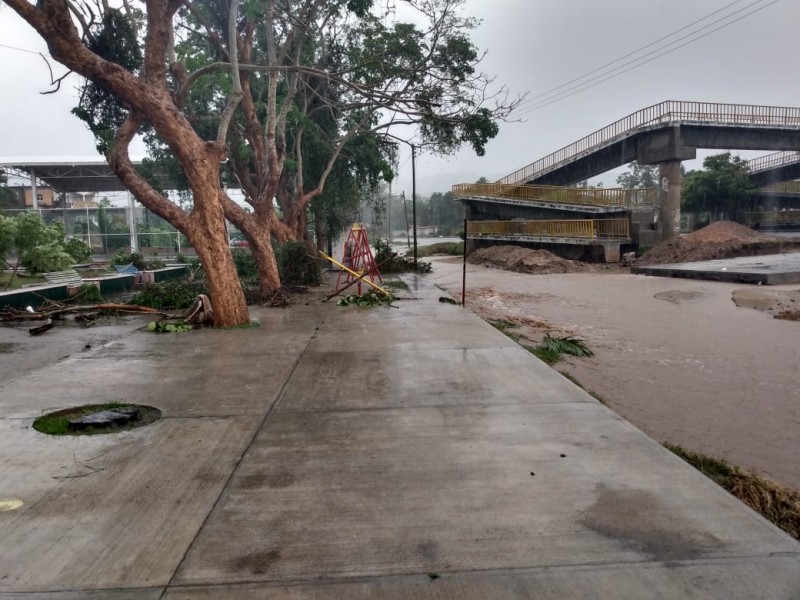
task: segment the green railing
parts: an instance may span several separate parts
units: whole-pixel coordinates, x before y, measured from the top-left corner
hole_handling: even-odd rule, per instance
[[[511,184],[520,182],[553,170],[595,150],[627,137],[638,130],[664,123],[709,123],[717,125],[800,127],[800,108],[679,101],[666,101],[638,111],[502,178],[497,183]]]
[[[628,219],[582,219],[580,220],[522,220],[500,221],[470,221],[467,225],[467,234],[472,237],[489,236],[512,237],[547,237],[593,239],[605,238],[630,239],[630,224]]]
[[[636,189],[608,188],[584,188],[551,186],[495,184],[460,184],[453,186],[452,193],[455,198],[468,197],[492,197],[534,202],[551,202],[568,204],[615,207],[624,207],[653,206],[658,202],[659,192],[658,188]]]

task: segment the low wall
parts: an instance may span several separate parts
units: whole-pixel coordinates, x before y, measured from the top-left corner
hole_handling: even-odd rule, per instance
[[[0,293],[0,309],[8,307],[23,311],[27,306],[37,306],[42,304],[43,298],[59,302],[67,300],[69,296],[68,284],[59,284],[45,285]],[[136,275],[121,274],[104,277],[84,279],[86,283],[93,282],[99,285],[101,294],[105,295],[123,292],[133,289],[136,281]],[[185,275],[186,270],[185,266],[175,266],[151,271],[155,283],[170,280],[179,279]]]

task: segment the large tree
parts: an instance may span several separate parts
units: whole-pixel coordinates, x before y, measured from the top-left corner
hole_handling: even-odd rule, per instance
[[[179,0],[146,0],[143,15],[126,2],[124,11],[111,8],[105,0],[96,6],[64,0],[42,0],[33,5],[27,0],[3,0],[37,31],[46,42],[51,56],[69,69],[85,77],[119,105],[112,117],[114,132],[106,132],[106,156],[115,173],[142,204],[171,223],[188,237],[204,266],[212,297],[216,325],[224,326],[248,323],[250,316],[228,247],[220,187],[219,166],[227,156],[225,142],[227,124],[220,123],[218,138],[207,140],[200,136],[181,110],[174,79],[170,74],[175,14],[183,3]],[[134,168],[128,151],[131,141],[145,124],[152,128],[169,147],[186,175],[194,200],[192,209],[186,212],[171,202]],[[121,40],[141,50],[141,64],[137,66],[135,57],[125,65],[106,57]],[[142,36],[127,35],[135,26],[140,17],[145,28]],[[110,101],[104,107],[115,108]]]
[[[616,180],[617,184],[626,189],[641,189],[658,187],[659,174],[657,166],[649,165],[641,165],[634,161],[629,166],[629,170],[619,175]]]
[[[183,99],[197,128],[208,127],[222,111],[225,97],[217,92],[228,87],[241,98],[240,109],[233,114],[228,132],[229,159],[226,164],[229,177],[243,192],[253,211],[246,211],[225,197],[225,215],[247,236],[259,270],[262,292],[268,293],[280,284],[270,239],[305,239],[313,251],[307,232],[309,207],[313,210],[319,234],[323,222],[333,227],[356,196],[375,190],[381,179],[390,180],[397,133],[414,128],[416,145],[447,152],[469,142],[480,155],[497,130],[496,120],[504,118],[516,103],[508,101],[504,90],[490,91],[491,78],[476,68],[481,56],[466,36],[475,22],[458,14],[464,0],[412,0],[404,4],[415,24],[397,21],[390,24],[371,0],[306,1],[243,5],[235,25],[238,39],[235,50],[229,45],[230,13],[223,4],[194,5],[185,11],[181,39],[176,45],[177,60],[195,70],[183,83]],[[240,76],[230,81],[226,71],[234,63]]]
[[[95,4],[70,0],[4,0],[47,41],[52,57],[89,80],[78,112],[98,138],[112,168],[141,203],[186,234],[207,270],[218,324],[235,324],[247,320],[246,308],[226,243],[223,214],[247,236],[257,263],[264,292],[281,285],[270,238],[282,241],[304,237],[310,201],[321,197],[345,146],[405,126],[415,128],[420,142],[447,152],[469,142],[480,155],[497,130],[496,120],[506,117],[517,102],[509,102],[503,89],[491,91],[491,78],[476,69],[481,56],[467,36],[474,22],[460,15],[462,0],[410,0],[402,4],[410,22],[386,19],[374,0],[234,0],[164,0],[124,1],[120,10],[109,6],[107,0],[96,0]],[[128,153],[130,141],[141,131],[175,163],[194,199],[188,211],[173,203],[132,166]],[[248,213],[224,193],[222,163],[253,208]]]
[[[752,210],[757,206],[759,198],[757,186],[750,180],[747,161],[727,153],[707,156],[703,162],[703,170],[689,172],[684,178],[682,190],[682,204],[685,211],[711,214],[713,218],[726,218],[741,221],[745,212]]]

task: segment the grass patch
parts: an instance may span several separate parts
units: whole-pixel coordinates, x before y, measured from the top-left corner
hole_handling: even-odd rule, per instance
[[[557,363],[561,360],[561,353],[555,351],[541,346],[534,347],[532,346],[523,346],[523,347],[545,363],[551,366]]]
[[[37,284],[42,284],[46,282],[45,278],[42,276],[15,276],[11,273],[0,272],[0,291],[5,291],[10,281],[12,282],[8,290],[16,290],[26,286]]]
[[[417,257],[427,257],[435,255],[448,255],[463,256],[464,246],[463,242],[442,242],[429,245],[417,246]]]
[[[800,540],[800,492],[787,488],[753,473],[728,464],[724,461],[689,451],[679,446],[665,443],[665,447],[694,467],[743,502],[796,539]]]
[[[406,291],[410,292],[410,288],[406,282],[402,280],[398,279],[391,279],[383,282],[383,286],[393,290]]]
[[[102,410],[107,410],[126,407],[132,405],[129,403],[109,402],[101,405],[91,405],[59,411],[48,415],[44,415],[36,419],[33,424],[34,429],[42,433],[53,435],[64,435],[91,434],[91,430],[77,432],[69,429],[69,421],[82,416],[88,414]]]

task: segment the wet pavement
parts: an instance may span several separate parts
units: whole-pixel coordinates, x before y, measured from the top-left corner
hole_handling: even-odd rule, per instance
[[[631,267],[631,273],[645,275],[743,283],[774,285],[787,285],[800,283],[800,252],[724,259],[671,264],[635,266]]]
[[[0,514],[0,598],[51,599],[94,598],[280,598],[796,598],[800,593],[800,545],[470,312],[436,301],[441,292],[425,279],[411,282],[418,298],[370,309],[317,304],[284,310],[255,310],[261,328],[155,335],[138,330],[0,385],[0,497],[23,500],[22,508]],[[54,439],[31,430],[31,423],[42,411],[110,400],[153,405],[165,416],[151,426],[111,435]]]

